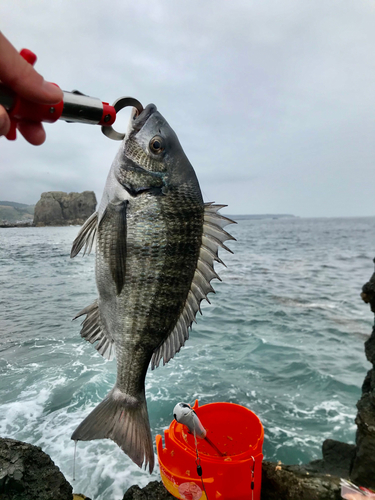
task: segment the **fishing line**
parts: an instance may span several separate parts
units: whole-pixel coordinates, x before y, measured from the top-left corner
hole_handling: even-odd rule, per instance
[[[76,460],[76,456],[77,442],[79,441],[75,440],[74,443],[74,448],[73,465],[73,481],[75,481],[75,470]]]
[[[252,500],[253,500],[254,490],[254,486],[255,482],[254,478],[255,466],[255,460],[253,456],[251,456],[251,457],[253,461],[252,469],[251,474],[251,496]]]
[[[196,436],[195,426],[195,422],[194,425],[194,437],[196,450],[196,454],[197,458],[196,457],[197,473],[198,475],[201,479],[203,489],[206,496],[206,499],[208,500],[208,498],[204,483],[202,475],[202,470],[201,463],[198,451],[198,444]]]

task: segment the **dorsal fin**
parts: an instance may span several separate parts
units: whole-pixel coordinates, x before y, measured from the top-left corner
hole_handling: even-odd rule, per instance
[[[94,212],[86,221],[81,228],[78,234],[73,243],[71,251],[70,257],[73,258],[79,253],[81,249],[85,246],[84,253],[83,255],[90,254],[95,238],[97,230],[98,214],[97,212]]]
[[[225,226],[236,222],[219,214],[218,211],[227,205],[216,205],[212,203],[205,203],[204,210],[204,219],[202,241],[196,269],[194,275],[184,308],[173,330],[163,343],[154,352],[151,361],[151,369],[158,367],[162,357],[164,366],[179,351],[189,337],[189,331],[198,311],[202,314],[200,308],[201,301],[205,299],[209,302],[207,294],[214,291],[210,283],[213,278],[220,279],[214,269],[214,261],[224,264],[218,256],[218,250],[220,246],[232,253],[230,249],[225,246],[223,242],[227,240],[236,240],[229,234],[223,230]]]

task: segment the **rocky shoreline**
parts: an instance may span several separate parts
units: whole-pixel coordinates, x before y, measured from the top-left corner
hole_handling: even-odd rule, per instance
[[[17,222],[13,223],[9,222],[9,223],[5,221],[6,222],[0,223],[0,228],[17,228],[34,227],[33,221],[23,222]]]
[[[375,325],[371,335],[365,343],[365,355],[373,366],[367,374],[362,387],[362,395],[357,404],[358,411],[356,419],[357,429],[355,446],[328,439],[323,443],[322,450],[323,458],[304,465],[292,465],[263,461],[262,468],[262,481],[261,500],[337,500],[341,498],[340,478],[349,479],[356,484],[375,489]],[[0,438],[0,500],[71,500],[85,497],[72,494],[72,488],[48,455],[36,446],[5,438]],[[175,498],[166,490],[161,482],[152,481],[143,489],[133,485],[124,495],[123,500],[171,500]],[[367,283],[362,287],[362,299],[371,306],[371,310],[375,313],[375,272]]]
[[[264,461],[262,465],[262,500],[280,500],[285,499],[298,500],[303,499],[316,500],[335,500],[340,498],[340,477],[349,478],[350,469],[356,446],[330,440],[326,440],[323,445],[323,459],[301,466],[276,463]],[[12,439],[0,438],[0,500],[72,500],[73,496],[72,487],[48,455],[38,447]],[[123,500],[170,500],[174,498],[164,487],[161,481],[152,481],[143,490],[138,486],[132,486],[124,495]]]

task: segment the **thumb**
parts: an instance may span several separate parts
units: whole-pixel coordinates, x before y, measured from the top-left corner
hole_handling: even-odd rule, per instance
[[[23,59],[11,43],[10,43],[0,31],[0,52],[1,56],[0,65],[0,80],[18,94],[23,97],[34,102],[45,104],[55,104],[63,99],[63,94],[60,88],[50,83],[46,82],[40,74],[36,72],[32,65]]]

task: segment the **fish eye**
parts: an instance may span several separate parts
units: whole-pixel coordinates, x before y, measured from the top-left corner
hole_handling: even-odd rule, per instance
[[[151,140],[149,144],[150,150],[155,154],[159,154],[163,152],[164,150],[164,140],[159,136],[154,136]]]

